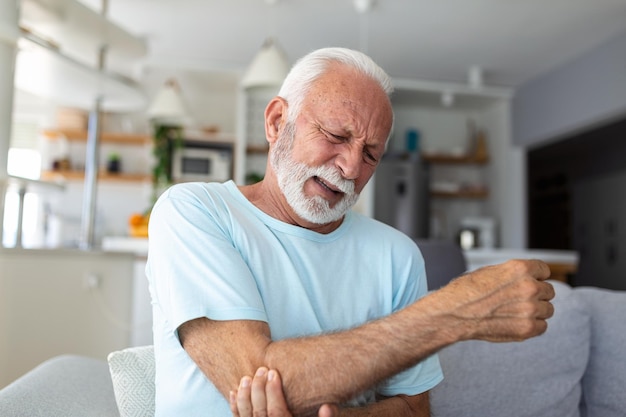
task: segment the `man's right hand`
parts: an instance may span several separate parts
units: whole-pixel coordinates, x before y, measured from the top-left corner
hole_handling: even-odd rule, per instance
[[[547,328],[546,320],[554,314],[554,308],[550,301],[555,295],[552,285],[544,281],[550,276],[549,267],[543,262],[535,260],[512,260],[502,264],[485,267],[459,277],[440,290],[432,294],[442,308],[435,311],[448,312],[460,320],[460,325],[466,330],[462,339],[477,339],[498,342],[518,341],[542,334]]]

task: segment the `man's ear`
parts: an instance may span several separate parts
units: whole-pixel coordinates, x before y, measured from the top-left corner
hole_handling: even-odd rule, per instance
[[[265,129],[267,141],[271,144],[277,140],[281,129],[284,125],[286,119],[288,106],[286,101],[280,97],[274,97],[268,104],[265,110]]]

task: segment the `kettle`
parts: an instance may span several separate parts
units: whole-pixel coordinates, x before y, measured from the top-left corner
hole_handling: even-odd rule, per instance
[[[480,233],[478,229],[469,227],[462,227],[457,236],[457,242],[463,250],[467,250],[476,248],[480,247]]]

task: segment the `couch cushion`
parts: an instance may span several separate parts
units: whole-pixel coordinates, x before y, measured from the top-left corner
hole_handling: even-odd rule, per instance
[[[576,297],[586,304],[592,313],[591,320],[591,350],[590,359],[583,378],[583,393],[584,405],[582,415],[588,417],[624,417],[626,413],[626,292],[600,289],[579,287],[575,292]]]
[[[573,296],[573,290],[565,284],[552,281],[556,291],[554,316],[549,321],[548,330],[543,335],[523,342],[511,343],[493,343],[478,341],[466,341],[447,347],[440,352],[440,360],[444,374],[444,381],[431,391],[432,416],[445,417],[463,417],[467,416],[496,417],[508,416],[519,417],[579,417],[579,404],[581,396],[581,381],[589,355],[590,323],[589,315]]]
[[[155,370],[153,345],[130,348],[114,352],[108,355],[108,360],[115,396],[121,417],[153,417],[155,413]]]

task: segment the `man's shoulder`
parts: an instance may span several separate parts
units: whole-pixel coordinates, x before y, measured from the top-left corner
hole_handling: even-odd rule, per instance
[[[237,187],[228,183],[217,183],[187,182],[173,185],[164,192],[158,199],[153,208],[153,214],[158,215],[161,213],[167,217],[178,216],[186,218],[190,218],[194,216],[207,216],[217,218],[228,218],[234,207],[241,205],[232,189]]]
[[[229,194],[230,182],[221,183],[211,182],[184,182],[172,185],[166,192],[167,195],[174,198],[195,195],[212,194]]]
[[[157,205],[163,200],[178,201],[184,201],[188,203],[195,203],[203,206],[214,205],[210,202],[223,201],[235,200],[234,193],[230,192],[233,187],[229,182],[223,183],[191,182],[185,182],[172,185],[159,198]]]
[[[353,224],[357,232],[366,234],[370,237],[377,237],[371,241],[382,243],[380,244],[391,244],[395,246],[416,247],[417,245],[413,239],[401,231],[381,221],[353,211]]]

